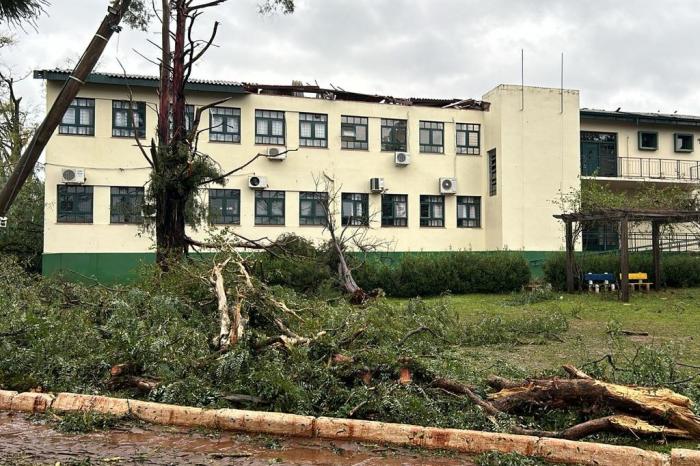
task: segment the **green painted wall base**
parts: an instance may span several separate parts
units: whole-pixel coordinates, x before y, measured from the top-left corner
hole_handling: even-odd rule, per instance
[[[43,254],[42,261],[42,273],[47,276],[54,275],[61,275],[69,280],[80,281],[92,281],[96,280],[102,283],[125,283],[136,278],[138,269],[143,264],[152,264],[155,260],[155,253],[56,253],[54,254]],[[543,264],[548,251],[519,251],[529,263],[533,278],[541,278],[543,274]],[[435,255],[450,254],[450,251],[427,251],[423,252],[375,252],[369,254],[379,260],[391,262],[397,261],[406,255]],[[481,254],[489,254],[497,251],[474,252]]]

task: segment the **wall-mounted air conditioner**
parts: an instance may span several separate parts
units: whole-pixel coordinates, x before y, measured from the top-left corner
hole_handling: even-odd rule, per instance
[[[395,152],[394,157],[395,165],[398,166],[406,166],[410,164],[410,156],[408,152]]]
[[[262,190],[268,188],[268,183],[267,178],[263,176],[254,175],[249,177],[248,184],[249,188],[257,190]]]
[[[371,178],[370,181],[370,191],[374,193],[382,193],[385,189],[384,179],[380,178],[376,177],[378,178]]]
[[[286,148],[282,147],[271,147],[266,150],[266,155],[268,160],[281,161],[285,160],[287,156]]]
[[[68,184],[85,184],[85,170],[77,168],[62,168],[61,171],[61,182]]]
[[[439,189],[441,194],[455,194],[457,190],[457,182],[456,178],[439,178]]]

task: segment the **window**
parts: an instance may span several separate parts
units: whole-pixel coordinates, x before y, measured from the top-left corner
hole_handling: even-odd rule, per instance
[[[116,223],[137,224],[143,222],[144,187],[111,187],[110,214],[110,223]]]
[[[384,194],[382,197],[382,226],[392,226],[403,227],[407,226],[407,195],[393,194]]]
[[[497,170],[496,149],[488,150],[488,164],[489,186],[489,195],[494,197],[497,193]]]
[[[57,221],[60,223],[93,223],[93,186],[67,185],[58,185],[57,214]]]
[[[407,121],[399,119],[381,119],[381,151],[407,151]]]
[[[139,138],[145,138],[145,120],[146,106],[145,102],[115,101],[113,103],[112,126],[112,136],[117,137],[134,137],[135,133],[135,127]],[[131,113],[128,108],[132,109]]]
[[[341,116],[341,147],[344,149],[355,149],[368,150],[368,117],[345,116]]]
[[[326,225],[328,202],[328,194],[325,192],[300,192],[300,208],[299,221],[300,225]]]
[[[369,226],[368,202],[369,196],[365,193],[342,193],[341,198],[342,203],[341,208],[341,214],[342,218],[341,223],[344,226],[350,225],[355,226]]]
[[[646,131],[638,131],[638,148],[641,150],[658,150],[658,132]]]
[[[255,192],[255,225],[284,225],[285,221],[285,191],[280,191],[259,190]]]
[[[444,227],[444,196],[440,195],[439,196],[433,195],[420,195],[420,226],[437,227]]]
[[[675,152],[693,152],[693,134],[675,133],[674,136],[674,148]]]
[[[240,224],[240,190],[236,189],[209,189],[208,193],[209,201],[209,221],[213,224]]]
[[[84,135],[93,136],[95,124],[95,100],[90,98],[75,98],[66,111],[59,126],[59,134]]]
[[[256,133],[255,142],[259,144],[285,145],[285,117],[284,112],[264,110],[255,110],[256,124]]]
[[[420,152],[431,153],[444,153],[443,143],[444,125],[442,122],[420,121],[420,130],[419,134]]]
[[[209,140],[215,142],[231,142],[236,143],[240,142],[240,109],[236,108],[220,107],[214,107],[209,110]]]
[[[456,123],[456,150],[457,154],[480,155],[480,124],[472,124]]]
[[[300,146],[326,148],[327,146],[327,115],[323,114],[299,113],[300,126],[299,128]]]
[[[481,197],[477,196],[457,196],[457,226],[465,228],[478,228],[482,225],[480,221],[481,215]]]
[[[188,133],[190,131],[193,125],[195,113],[195,109],[194,105],[185,105],[185,129]],[[169,128],[172,135],[174,130],[173,125],[172,104],[170,107],[171,111],[169,115]]]

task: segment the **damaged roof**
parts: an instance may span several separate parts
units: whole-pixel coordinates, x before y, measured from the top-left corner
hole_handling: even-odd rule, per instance
[[[671,114],[657,113],[616,111],[582,108],[580,112],[581,119],[596,120],[621,121],[627,122],[639,125],[644,124],[691,126],[700,126],[700,116],[676,114],[676,113]]]

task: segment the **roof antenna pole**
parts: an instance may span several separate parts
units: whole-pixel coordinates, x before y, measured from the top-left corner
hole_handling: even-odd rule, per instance
[[[563,115],[564,109],[564,54],[565,53],[561,52],[561,70],[560,68],[561,87],[560,92],[561,90],[561,96],[560,113],[562,113]]]
[[[521,111],[524,111],[524,49],[521,49]]]

